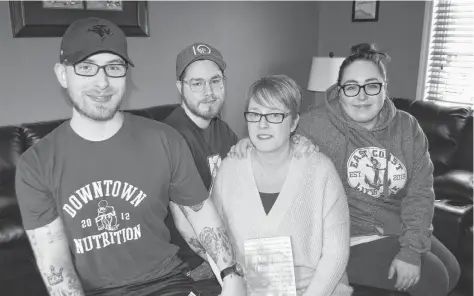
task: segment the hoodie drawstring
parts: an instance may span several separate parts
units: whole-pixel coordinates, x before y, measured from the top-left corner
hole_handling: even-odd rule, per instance
[[[389,162],[391,154],[391,127],[390,125],[387,127],[388,131],[388,140],[386,152],[386,168],[384,174],[384,190],[383,192],[384,198],[388,198],[389,194],[388,176]]]

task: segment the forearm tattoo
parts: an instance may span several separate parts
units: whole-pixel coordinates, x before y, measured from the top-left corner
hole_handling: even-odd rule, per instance
[[[186,218],[188,218],[189,215],[187,209],[186,210],[185,206],[179,205],[178,206]]]
[[[203,247],[199,241],[196,237],[192,237],[188,242],[192,249],[198,254],[202,256],[204,256],[206,252],[206,251]]]
[[[202,245],[206,250],[214,261],[217,263],[220,257],[224,263],[229,264],[235,261],[234,256],[233,249],[226,231],[224,228],[218,227],[217,232],[213,228],[209,227],[205,227],[199,234],[199,239]]]
[[[57,268],[52,265],[50,267],[50,272],[46,273],[43,273],[48,291],[51,296],[61,296],[65,295],[72,296],[83,296],[82,287],[76,275],[72,276],[65,273],[63,268]]]

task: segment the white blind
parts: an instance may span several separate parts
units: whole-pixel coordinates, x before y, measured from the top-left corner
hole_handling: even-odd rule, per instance
[[[474,0],[434,0],[430,41],[426,82],[425,89],[425,99],[474,106]]]

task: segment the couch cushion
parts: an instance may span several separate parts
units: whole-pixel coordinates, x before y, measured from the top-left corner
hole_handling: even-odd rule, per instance
[[[14,187],[15,170],[16,162],[19,156],[23,152],[23,147],[20,139],[21,137],[21,131],[18,127],[10,126],[0,127],[0,196],[9,197],[13,197],[15,192]]]
[[[453,162],[452,169],[459,170],[464,170],[472,172],[473,170],[473,116],[471,115],[466,122],[466,126],[465,127],[460,135],[460,140],[454,156]]]
[[[168,117],[175,108],[179,106],[179,104],[169,104],[165,105],[155,106],[151,107],[142,109],[124,110],[127,112],[140,116],[156,120],[157,121],[162,121]]]
[[[396,107],[413,115],[418,121],[428,139],[430,155],[435,168],[435,175],[445,174],[453,164],[453,157],[459,144],[460,136],[472,114],[470,109],[462,107],[448,107],[437,104],[433,102],[425,101],[413,101],[401,98],[394,98],[393,101]]]

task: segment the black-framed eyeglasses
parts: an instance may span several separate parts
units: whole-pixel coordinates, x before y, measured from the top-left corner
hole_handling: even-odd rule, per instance
[[[385,83],[378,82],[374,82],[372,83],[368,83],[364,85],[352,84],[348,84],[340,86],[344,93],[347,97],[354,97],[358,95],[359,95],[361,89],[363,89],[366,94],[370,96],[377,95],[381,92],[382,86],[386,85],[385,84]]]
[[[191,91],[198,93],[202,93],[205,89],[205,85],[208,84],[212,91],[215,92],[222,90],[224,86],[224,82],[226,78],[223,76],[218,76],[220,77],[216,77],[209,79],[211,80],[198,79],[182,80],[182,82],[190,86]]]
[[[260,122],[261,118],[265,117],[266,121],[270,123],[279,124],[277,123],[282,123],[285,118],[291,114],[289,113],[272,113],[264,114],[253,112],[244,112],[244,116],[246,121],[249,122]]]
[[[77,75],[89,77],[95,76],[99,71],[99,70],[103,68],[105,73],[108,77],[117,78],[123,77],[126,75],[128,68],[128,64],[116,63],[118,64],[108,64],[101,66],[93,63],[87,62],[80,62],[74,65],[74,70]]]

